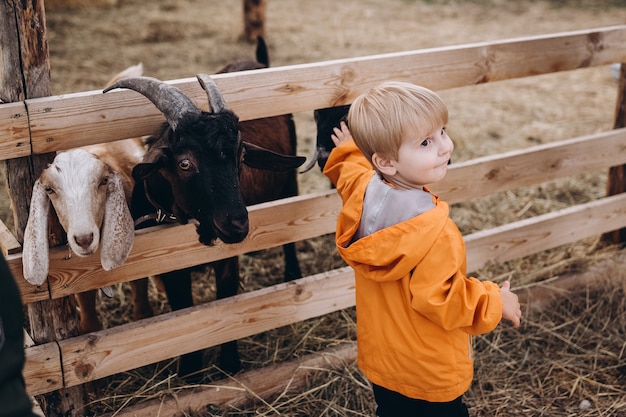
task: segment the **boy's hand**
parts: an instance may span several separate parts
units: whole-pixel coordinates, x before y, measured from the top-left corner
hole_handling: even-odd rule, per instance
[[[503,318],[512,322],[514,327],[518,328],[520,324],[522,315],[521,308],[517,295],[510,291],[510,281],[506,280],[503,284],[501,288],[501,296],[503,304]]]
[[[345,122],[341,120],[340,124],[340,128],[333,128],[334,134],[331,135],[331,138],[336,147],[342,143],[347,141],[352,140],[351,134]]]

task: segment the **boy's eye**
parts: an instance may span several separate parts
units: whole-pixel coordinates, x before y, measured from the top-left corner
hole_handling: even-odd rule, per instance
[[[428,146],[428,145],[430,142],[430,138],[427,138],[422,141],[420,145],[424,147]]]

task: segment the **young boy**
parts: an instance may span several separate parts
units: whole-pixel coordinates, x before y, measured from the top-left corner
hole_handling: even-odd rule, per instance
[[[492,331],[504,317],[519,327],[522,312],[517,297],[510,289],[508,280],[501,286],[466,276],[466,253],[462,235],[449,216],[449,206],[425,187],[444,178],[454,146],[445,129],[448,117],[447,107],[435,93],[423,87],[401,82],[386,82],[357,97],[348,113],[348,128],[344,122],[332,137],[335,146],[323,170],[337,188],[344,204],[337,221],[336,242],[340,255],[355,270],[358,353],[358,365],[373,385],[378,417],[426,416],[468,416],[468,410],[461,400],[473,379],[472,343],[471,336]]]

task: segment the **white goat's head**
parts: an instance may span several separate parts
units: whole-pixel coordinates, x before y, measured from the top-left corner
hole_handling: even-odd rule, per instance
[[[74,149],[58,154],[50,165],[44,170],[34,186],[29,215],[24,237],[23,258],[24,277],[32,285],[41,285],[48,276],[48,221],[50,202],[54,208],[61,224],[67,234],[68,245],[77,256],[87,256],[96,252],[101,244],[101,265],[107,271],[124,263],[132,247],[134,236],[133,220],[129,210],[120,175],[92,153],[81,149]]]

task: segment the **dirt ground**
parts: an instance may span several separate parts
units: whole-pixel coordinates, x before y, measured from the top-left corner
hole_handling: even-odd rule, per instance
[[[626,23],[626,5],[623,0],[517,0],[423,0],[318,0],[314,1],[268,0],[266,29],[272,67],[343,58],[528,36],[622,24]],[[113,74],[131,65],[143,63],[145,75],[167,80],[192,77],[198,72],[213,73],[230,61],[253,56],[254,46],[240,40],[243,24],[241,4],[232,0],[117,0],[116,6],[100,8],[47,8],[46,15],[51,67],[52,93],[59,94],[100,89]],[[439,92],[450,108],[449,134],[455,142],[455,162],[514,149],[602,131],[612,127],[617,86],[608,66]],[[507,221],[505,214],[489,212],[485,205],[459,206],[455,219],[464,233]],[[312,113],[297,113],[296,118],[300,155],[309,155],[315,135]],[[604,172],[573,185],[577,201],[594,198],[604,194]],[[328,188],[326,180],[316,169],[300,177],[301,194]],[[0,213],[7,224],[12,225],[8,200],[0,197]],[[312,242],[306,245],[313,263],[325,244]],[[547,414],[508,411],[497,415],[579,415],[575,412]],[[482,409],[477,399],[473,404],[476,415],[496,415]],[[528,202],[520,202],[510,210],[517,213]]]

